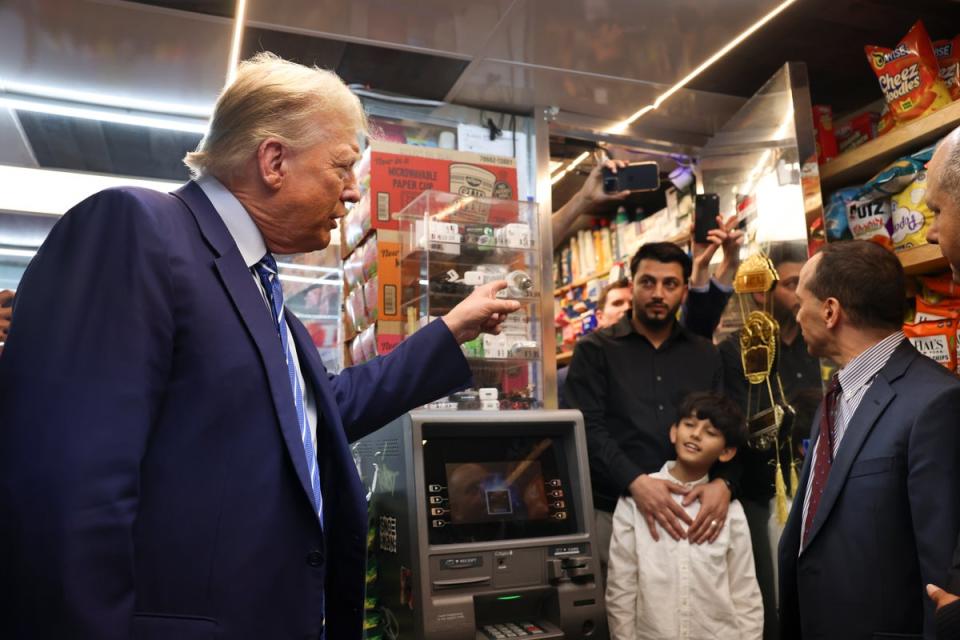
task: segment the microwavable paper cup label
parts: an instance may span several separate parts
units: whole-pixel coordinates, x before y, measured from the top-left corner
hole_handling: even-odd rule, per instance
[[[450,165],[450,192],[465,196],[480,197],[493,197],[497,175],[487,170],[473,165],[456,163]]]

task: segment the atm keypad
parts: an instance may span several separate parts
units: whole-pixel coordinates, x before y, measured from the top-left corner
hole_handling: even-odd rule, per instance
[[[535,636],[546,632],[537,625],[530,622],[525,621],[517,623],[505,623],[486,625],[483,630],[490,640],[502,640],[508,638],[517,638]]]

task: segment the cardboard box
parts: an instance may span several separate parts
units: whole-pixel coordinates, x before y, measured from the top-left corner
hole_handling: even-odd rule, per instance
[[[348,287],[344,293],[344,306],[347,313],[344,318],[345,334],[348,339],[361,332],[371,325],[383,320],[394,321],[401,320],[400,246],[398,232],[385,230],[379,230],[370,235],[344,262],[345,279]]]
[[[358,183],[368,202],[362,207],[355,207],[359,216],[366,216],[365,220],[356,220],[357,228],[398,230],[398,223],[393,217],[424,191],[432,189],[476,197],[490,197],[511,200],[518,198],[516,165],[514,158],[435,148],[418,147],[374,140],[363,153],[366,158],[358,164]]]

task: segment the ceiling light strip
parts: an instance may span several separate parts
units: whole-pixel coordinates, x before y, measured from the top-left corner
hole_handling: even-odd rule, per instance
[[[245,19],[247,0],[237,0],[231,45],[230,56],[228,63],[227,84],[229,85],[235,77],[239,61],[243,35],[245,24]]]
[[[757,21],[727,44],[662,94],[650,105],[645,106],[626,119],[609,128],[608,133],[622,133],[639,118],[653,110],[657,109],[668,99],[737,46],[798,0],[785,0]]]
[[[208,126],[206,121],[174,116],[163,116],[150,113],[121,109],[111,109],[106,107],[60,103],[42,99],[29,99],[0,93],[0,106],[15,110],[129,125],[204,134]]]

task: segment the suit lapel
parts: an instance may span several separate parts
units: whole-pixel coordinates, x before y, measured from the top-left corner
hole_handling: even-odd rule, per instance
[[[901,344],[875,378],[850,421],[844,434],[835,459],[832,464],[826,486],[811,526],[811,530],[807,543],[808,547],[821,529],[843,488],[851,468],[869,434],[886,408],[897,395],[889,383],[903,374],[914,352],[908,342],[904,341],[908,349]]]
[[[186,204],[193,214],[204,237],[216,253],[215,267],[228,294],[257,349],[266,375],[271,396],[284,441],[307,500],[312,504],[312,491],[303,448],[286,361],[278,331],[248,268],[222,220],[199,186],[192,182],[173,193]]]

